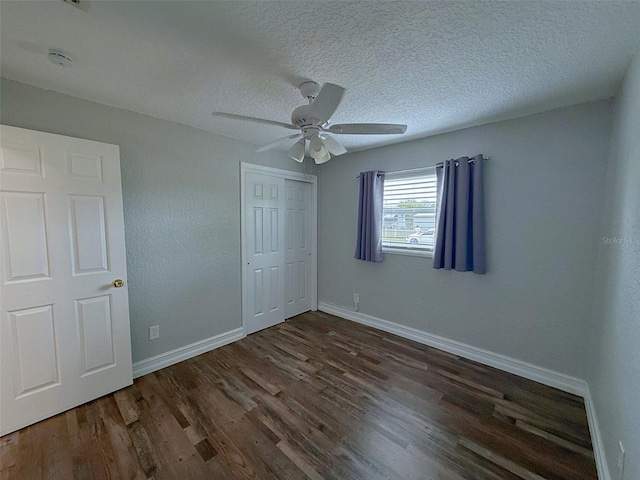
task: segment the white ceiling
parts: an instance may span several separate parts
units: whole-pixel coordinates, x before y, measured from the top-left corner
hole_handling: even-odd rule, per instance
[[[517,1],[495,2],[465,1],[427,2],[405,1],[239,1],[191,2],[91,1],[87,13],[60,1],[2,1],[0,5],[1,29],[1,73],[3,77],[93,101],[214,132],[261,145],[290,134],[289,130],[212,117],[213,110],[288,122],[293,109],[305,102],[295,87],[303,80],[336,83],[348,89],[331,123],[362,122],[389,122],[409,124],[404,136],[338,136],[349,150],[363,149],[591,100],[613,97],[640,38],[640,1]],[[67,51],[75,62],[72,69],[55,66],[45,56],[51,47]]]

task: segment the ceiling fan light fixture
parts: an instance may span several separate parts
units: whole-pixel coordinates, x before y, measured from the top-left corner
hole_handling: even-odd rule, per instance
[[[315,160],[323,159],[327,154],[328,156],[328,151],[322,139],[318,135],[314,135],[310,140],[309,148],[310,154]]]
[[[324,163],[330,160],[331,158],[331,156],[328,151],[325,150],[325,155],[323,156],[313,156],[315,164],[319,165]]]
[[[301,139],[293,145],[288,152],[288,156],[294,160],[298,162],[302,163],[304,159],[305,149],[305,139]]]
[[[330,154],[334,156],[338,156],[348,152],[345,147],[328,134],[318,134],[323,141]]]

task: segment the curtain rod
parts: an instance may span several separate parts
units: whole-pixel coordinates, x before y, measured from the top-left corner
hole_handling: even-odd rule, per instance
[[[390,172],[395,174],[400,173],[404,173],[411,172],[416,170],[420,170],[430,168],[434,168],[442,167],[444,162],[440,162],[434,165],[423,167],[419,167],[412,169],[403,170]],[[489,161],[491,157],[487,156],[483,156],[483,160],[485,161]],[[475,163],[475,159],[471,158],[473,159],[469,159],[468,163],[471,163],[469,164]],[[354,178],[360,178],[360,175],[358,175]],[[380,177],[380,174],[376,175]],[[385,173],[387,172],[383,172],[381,173]]]
[[[441,167],[443,167],[444,163],[442,162],[440,162],[434,165],[436,168]],[[473,158],[472,158],[468,160],[468,163],[471,164],[475,163],[475,159]],[[489,161],[491,157],[487,156],[483,156],[483,160],[485,161]]]
[[[385,174],[387,172],[381,172],[379,173],[375,176],[379,176],[378,177]],[[354,178],[360,178],[360,175],[358,175]]]

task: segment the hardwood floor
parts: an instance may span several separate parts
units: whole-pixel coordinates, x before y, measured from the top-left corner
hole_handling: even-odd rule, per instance
[[[362,479],[597,479],[584,404],[578,397],[392,335],[322,313],[309,313],[221,348],[137,379],[135,385],[1,438],[1,480],[54,479]]]

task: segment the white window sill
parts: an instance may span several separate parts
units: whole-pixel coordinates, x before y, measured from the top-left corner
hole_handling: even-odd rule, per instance
[[[411,256],[423,257],[428,258],[433,258],[433,252],[429,250],[419,250],[405,249],[389,247],[383,247],[382,251],[385,254],[389,254]]]

